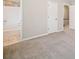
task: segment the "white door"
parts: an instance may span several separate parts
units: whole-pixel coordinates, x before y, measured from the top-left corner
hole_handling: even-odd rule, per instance
[[[58,23],[57,18],[57,3],[53,2],[52,4],[52,2],[48,2],[48,31],[49,33],[56,32],[57,32]]]

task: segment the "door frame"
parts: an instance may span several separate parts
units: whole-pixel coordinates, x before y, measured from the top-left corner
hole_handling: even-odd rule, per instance
[[[69,10],[70,10],[70,4],[66,3],[63,4],[63,10],[64,10],[64,6],[66,5],[67,6],[69,7]],[[69,26],[70,26],[70,11],[69,11]],[[64,28],[64,16],[63,16],[63,28]],[[63,13],[65,12],[63,11]],[[64,14],[63,15],[64,15]]]

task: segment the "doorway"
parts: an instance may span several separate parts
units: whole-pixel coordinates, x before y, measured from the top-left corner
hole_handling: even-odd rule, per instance
[[[69,6],[68,5],[64,5],[64,22],[63,27],[64,25],[64,31],[68,31],[69,29]]]

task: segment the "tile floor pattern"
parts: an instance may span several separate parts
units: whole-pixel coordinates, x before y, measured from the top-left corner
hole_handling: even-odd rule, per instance
[[[4,54],[3,58],[6,59],[75,59],[75,50],[74,52],[75,48],[74,43],[75,45],[74,41],[75,43],[74,38],[74,31],[70,31],[66,33],[64,32],[55,33],[51,34],[41,37],[30,40],[26,40],[22,42],[20,42],[16,44],[10,46],[4,47],[4,51],[3,56]]]

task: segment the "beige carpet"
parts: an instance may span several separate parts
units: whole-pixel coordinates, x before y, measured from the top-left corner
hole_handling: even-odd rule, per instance
[[[74,31],[72,30],[73,31],[65,32],[67,33],[63,32],[55,33],[51,34],[41,37],[30,40],[28,40],[15,44],[10,46],[4,47],[4,59],[75,59],[75,50],[74,52],[75,48],[74,45],[75,45],[74,41],[75,43],[74,36]]]

